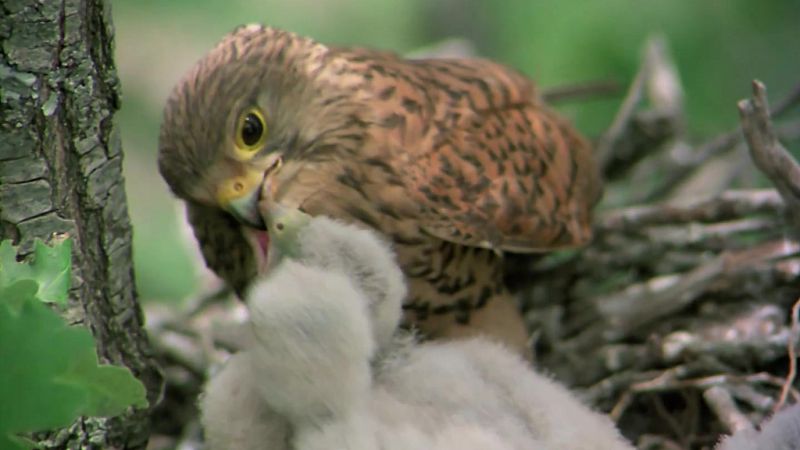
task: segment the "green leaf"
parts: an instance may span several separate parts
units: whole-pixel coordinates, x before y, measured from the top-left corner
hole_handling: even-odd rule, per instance
[[[43,301],[64,304],[68,298],[68,292],[71,275],[71,239],[66,239],[55,243],[51,248],[37,239],[34,244],[34,261],[29,264],[16,262],[16,251],[9,240],[0,242],[0,291],[14,283],[21,280],[32,280],[38,284],[38,298]],[[1,301],[6,297],[0,297]]]
[[[31,431],[69,425],[86,402],[86,389],[61,382],[57,378],[67,371],[75,354],[86,348],[94,349],[93,337],[84,329],[67,327],[63,319],[41,302],[29,299],[21,304],[18,311],[14,314],[7,303],[0,303],[0,359],[4,366],[0,373],[0,405],[14,405],[0,408],[0,434]]]
[[[66,239],[49,247],[37,239],[34,245],[34,260],[31,265],[39,285],[39,298],[46,302],[66,303],[71,279],[71,257],[72,243],[71,239]]]
[[[113,416],[122,413],[128,406],[147,407],[146,392],[144,386],[132,374],[128,368],[110,365],[99,365],[97,356],[93,348],[85,351],[80,355],[76,357],[68,372],[58,379],[66,383],[83,387],[88,393],[87,400],[80,413],[87,416]]]
[[[67,426],[79,416],[115,416],[130,406],[147,406],[144,386],[126,368],[98,364],[95,340],[86,328],[68,326],[65,320],[42,301],[63,302],[67,299],[70,277],[70,241],[58,243],[51,248],[37,241],[34,247],[34,262],[30,264],[16,262],[16,251],[8,240],[0,243],[0,362],[0,448],[22,449],[31,447],[30,443],[14,434]]]
[[[26,279],[32,279],[33,275],[31,267],[27,264],[20,263],[16,261],[16,251],[10,240],[5,240],[0,243],[0,288],[7,286],[19,280]]]
[[[22,279],[7,286],[0,286],[0,300],[4,301],[11,312],[15,314],[18,314],[24,303],[28,301],[34,301],[39,288],[38,284],[34,281],[26,279]]]

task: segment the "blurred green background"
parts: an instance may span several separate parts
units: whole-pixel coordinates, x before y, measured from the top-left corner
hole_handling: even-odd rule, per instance
[[[112,2],[116,37],[116,57],[123,90],[123,107],[118,116],[126,158],[126,180],[133,223],[136,273],[140,295],[144,300],[177,301],[197,290],[197,256],[187,251],[186,236],[179,228],[179,207],[158,175],[155,162],[161,109],[172,86],[223,35],[239,24],[259,22],[288,29],[329,44],[369,46],[408,52],[449,37],[464,37],[474,44],[480,54],[517,67],[547,87],[589,80],[616,79],[626,85],[635,73],[644,39],[652,32],[664,33],[670,45],[684,84],[691,134],[701,138],[732,127],[738,122],[735,102],[749,94],[749,81],[757,77],[767,83],[774,100],[800,80],[800,0],[507,0],[499,3],[486,0],[161,0],[116,0]],[[596,136],[609,123],[620,98],[565,105],[559,108],[591,136]]]

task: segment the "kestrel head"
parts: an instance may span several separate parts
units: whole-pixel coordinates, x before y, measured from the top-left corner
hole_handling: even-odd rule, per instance
[[[256,208],[261,188],[279,168],[285,159],[301,158],[326,131],[315,124],[329,123],[325,108],[318,107],[320,99],[318,80],[331,65],[332,56],[325,46],[288,32],[255,25],[238,28],[227,36],[213,49],[178,83],[167,103],[160,135],[158,165],[161,174],[177,197],[199,204],[223,209],[247,225],[263,229],[264,223]]]

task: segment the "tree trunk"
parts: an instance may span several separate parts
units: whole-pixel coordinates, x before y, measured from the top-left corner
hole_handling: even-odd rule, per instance
[[[137,301],[132,267],[131,232],[123,180],[121,147],[113,116],[120,103],[119,84],[113,59],[113,34],[109,5],[104,0],[3,0],[0,4],[0,239],[14,239],[23,257],[29,253],[36,238],[46,240],[54,233],[68,233],[73,239],[73,278],[69,307],[63,312],[69,322],[87,326],[95,336],[101,361],[126,366],[146,385],[151,406],[158,400],[162,381],[143,328],[143,317]],[[109,419],[81,419],[68,429],[45,436],[45,448],[144,448],[148,437],[148,410],[135,410],[123,416]]]

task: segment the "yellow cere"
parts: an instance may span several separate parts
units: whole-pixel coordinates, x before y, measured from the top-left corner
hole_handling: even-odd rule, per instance
[[[248,170],[242,175],[230,178],[221,182],[217,187],[216,198],[219,204],[225,207],[231,202],[251,193],[259,185],[263,178],[263,174],[257,170]]]

